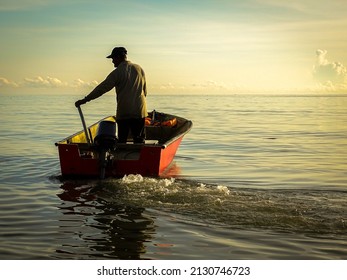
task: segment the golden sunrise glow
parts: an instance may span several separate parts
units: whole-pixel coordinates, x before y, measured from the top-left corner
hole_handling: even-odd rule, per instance
[[[2,0],[0,8],[0,32],[2,40],[0,56],[0,92],[34,88],[36,90],[87,93],[113,69],[112,63],[105,58],[114,46],[121,45],[128,49],[128,59],[141,65],[146,71],[149,89],[152,93],[200,93],[285,92],[347,92],[347,59],[345,35],[347,27],[347,7],[343,1],[337,0],[326,1],[306,0],[282,1],[272,0],[166,1],[82,1],[50,0],[18,1]]]

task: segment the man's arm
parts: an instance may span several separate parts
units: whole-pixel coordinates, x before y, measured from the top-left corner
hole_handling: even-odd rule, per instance
[[[82,99],[75,102],[75,106],[78,107],[88,102],[101,96],[115,87],[115,79],[114,72],[113,72],[109,74],[106,79],[97,86],[94,89],[94,90]]]

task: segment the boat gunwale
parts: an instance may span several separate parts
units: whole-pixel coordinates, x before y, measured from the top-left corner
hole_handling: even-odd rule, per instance
[[[139,147],[140,150],[142,146],[143,147],[159,147],[162,149],[164,149],[182,137],[189,132],[192,128],[192,121],[188,120],[184,118],[173,115],[172,114],[173,117],[178,118],[184,121],[185,122],[182,126],[183,129],[187,124],[187,128],[182,131],[173,137],[169,139],[165,142],[161,144],[150,144],[128,143],[120,143],[116,145],[120,148],[125,148],[129,147],[130,148]],[[85,133],[83,129],[57,142],[55,142],[55,146],[64,145],[76,145],[78,146],[82,144],[85,144],[92,148],[93,144],[83,143],[68,143],[70,138],[71,139],[80,134]],[[116,119],[114,115],[110,115],[100,120],[89,126],[88,127],[87,129],[89,133],[91,128],[97,125],[102,121],[113,118],[115,121]]]

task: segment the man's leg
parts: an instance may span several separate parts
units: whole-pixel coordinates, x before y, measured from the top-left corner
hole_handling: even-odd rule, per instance
[[[129,125],[128,120],[117,120],[118,136],[118,142],[121,143],[126,143],[127,141],[128,136],[129,132]]]
[[[133,137],[134,144],[135,143],[145,143],[145,118],[140,118],[142,119],[132,119],[131,122],[131,130]]]

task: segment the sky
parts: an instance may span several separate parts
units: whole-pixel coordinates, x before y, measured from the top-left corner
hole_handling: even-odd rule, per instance
[[[170,1],[166,0],[129,0],[125,1],[111,0],[0,0],[0,92],[36,91],[69,93],[74,92],[87,94],[113,70],[113,64],[106,57],[116,45],[127,47],[129,60],[142,66],[146,73],[149,93],[232,93],[255,92],[326,92],[347,93],[347,6],[344,0],[185,0]]]

